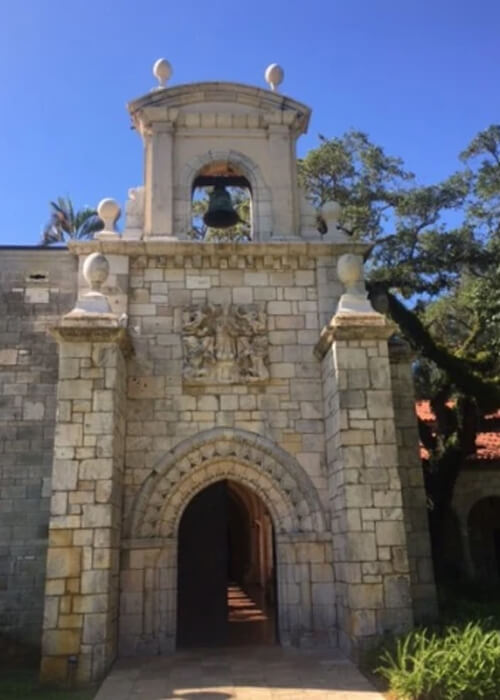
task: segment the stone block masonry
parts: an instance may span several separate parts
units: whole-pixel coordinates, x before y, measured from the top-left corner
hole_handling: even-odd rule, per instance
[[[77,658],[77,678],[81,684],[102,677],[117,654],[166,653],[176,648],[178,526],[183,511],[197,492],[216,480],[232,479],[255,493],[268,509],[275,533],[278,623],[281,643],[297,645],[339,644],[353,654],[373,643],[381,633],[407,629],[431,599],[433,584],[428,575],[429,550],[422,550],[427,528],[421,524],[423,488],[417,477],[415,430],[408,416],[408,362],[390,363],[387,340],[392,331],[378,314],[335,315],[341,288],[335,264],[343,244],[309,243],[194,244],[114,241],[75,242],[71,248],[82,259],[97,249],[108,256],[112,273],[103,289],[118,314],[59,317],[71,308],[69,296],[37,326],[43,335],[54,388],[44,381],[44,396],[30,385],[14,408],[23,427],[43,424],[51,441],[46,453],[44,528],[51,517],[45,570],[46,540],[42,540],[39,554],[38,623],[28,632],[34,641],[40,633],[42,579],[46,578],[41,678],[64,683],[70,655]],[[22,345],[6,342],[0,354],[4,375],[4,402],[11,407],[10,382],[21,384],[22,373],[6,381],[22,356]],[[5,484],[5,499],[28,499],[15,479]],[[16,480],[27,479],[32,471],[12,462]],[[27,442],[23,448],[31,461],[38,442]],[[52,325],[58,346],[45,330]]]
[[[372,644],[376,638],[386,632],[400,633],[410,628],[413,621],[412,597],[401,483],[398,467],[398,452],[387,340],[393,331],[382,317],[374,312],[366,315],[335,315],[317,350],[322,359],[327,470],[328,478],[337,600],[337,609],[340,645],[355,655]]]
[[[39,647],[42,623],[46,557],[58,370],[57,343],[45,332],[73,305],[76,295],[76,260],[64,249],[27,249],[3,247],[0,251],[0,633],[4,639]]]
[[[59,382],[47,561],[41,675],[43,681],[64,682],[68,671],[68,656],[76,657],[76,677],[78,682],[87,682],[101,678],[116,656],[118,590],[124,443],[125,439],[125,361],[123,355],[123,328],[101,325],[97,334],[92,324],[84,327],[62,323],[54,332],[59,340]]]
[[[411,368],[412,354],[407,344],[394,338],[389,343],[389,353],[394,406],[398,456],[398,466],[402,489],[402,498],[412,590],[412,605],[416,624],[427,624],[437,617],[437,601],[428,524],[428,516],[422,466],[419,450],[419,438],[417,420],[415,409],[415,394]]]

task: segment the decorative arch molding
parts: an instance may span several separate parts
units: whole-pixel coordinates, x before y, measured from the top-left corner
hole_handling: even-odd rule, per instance
[[[476,505],[485,498],[495,497],[500,499],[500,478],[493,478],[483,485],[479,485],[471,479],[471,483],[467,484],[467,489],[460,483],[460,489],[456,489],[452,506],[452,508],[463,527],[467,528],[471,512]]]
[[[325,533],[327,529],[326,518],[314,485],[299,463],[287,452],[265,437],[240,429],[214,428],[183,441],[162,457],[137,494],[127,529],[130,538],[175,538],[182,513],[194,495],[210,484],[222,479],[228,478],[246,485],[260,497],[272,516],[276,534]]]
[[[193,158],[184,165],[176,182],[174,201],[175,205],[174,214],[176,230],[187,231],[191,228],[191,208],[192,186],[195,179],[200,170],[211,163],[230,163],[237,166],[249,183],[252,191],[252,227],[254,240],[266,240],[271,236],[272,222],[272,197],[271,190],[266,183],[259,166],[250,158],[241,152],[230,149],[231,150],[211,150]]]

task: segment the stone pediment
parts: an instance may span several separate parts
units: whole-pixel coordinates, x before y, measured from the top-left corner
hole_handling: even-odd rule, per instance
[[[306,105],[272,91],[237,83],[221,82],[209,82],[207,83],[196,83],[154,90],[144,96],[129,103],[128,107],[134,126],[140,131],[147,125],[153,122],[165,122],[174,123],[179,126],[215,128],[263,128],[270,124],[281,124],[291,127],[298,135],[307,131],[311,111]]]

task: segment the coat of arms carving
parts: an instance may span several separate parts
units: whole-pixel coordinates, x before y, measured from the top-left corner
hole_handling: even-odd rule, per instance
[[[207,304],[198,306],[191,306],[183,311],[183,345],[184,355],[183,376],[185,381],[197,383],[237,383],[263,381],[269,378],[268,342],[266,330],[266,318],[262,309],[257,305],[227,305]]]

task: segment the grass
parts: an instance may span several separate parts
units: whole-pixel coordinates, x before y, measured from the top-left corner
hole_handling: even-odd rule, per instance
[[[92,700],[96,693],[96,688],[90,689],[70,690],[50,688],[44,686],[40,686],[38,682],[38,668],[33,667],[29,668],[6,668],[4,667],[0,669],[0,700]]]
[[[365,654],[361,664],[363,672],[381,692],[390,690],[385,697],[391,700],[461,700],[500,699],[500,598],[498,590],[467,586],[456,586],[452,588],[442,586],[439,590],[440,617],[430,629],[417,629],[405,637],[397,639],[389,635],[378,646]]]

